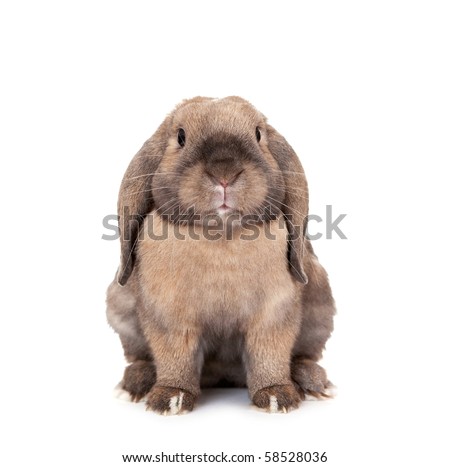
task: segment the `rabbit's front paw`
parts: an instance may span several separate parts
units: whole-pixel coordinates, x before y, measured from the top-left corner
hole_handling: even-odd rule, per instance
[[[285,413],[298,407],[301,401],[300,395],[292,384],[286,385],[277,385],[261,389],[256,392],[253,397],[253,403],[258,407],[266,410],[272,413],[281,412]]]
[[[192,411],[196,398],[196,397],[187,391],[177,388],[161,386],[155,386],[148,395],[147,402],[147,409],[157,412],[164,415],[173,415],[180,414]]]
[[[311,360],[296,358],[292,364],[292,379],[299,387],[299,391],[319,399],[329,397],[328,389],[331,384],[328,380],[326,372],[322,367],[315,362]]]
[[[142,360],[138,360],[126,367],[121,385],[122,389],[128,392],[132,402],[139,402],[150,391],[156,380],[156,372],[152,362]]]

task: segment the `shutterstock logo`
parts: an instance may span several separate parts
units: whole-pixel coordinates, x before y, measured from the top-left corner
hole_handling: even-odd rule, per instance
[[[197,240],[204,239],[213,241],[222,239],[231,240],[236,239],[236,230],[240,240],[255,240],[262,235],[269,239],[274,240],[287,229],[291,238],[297,238],[304,234],[304,226],[293,223],[292,217],[266,211],[260,215],[241,215],[237,213],[231,213],[225,216],[217,214],[200,215],[191,209],[188,214],[160,214],[152,213],[147,215],[144,228],[142,216],[129,214],[125,207],[124,214],[124,240],[130,240],[133,232],[140,228],[138,239],[142,239],[147,235],[150,239],[158,241],[167,239],[170,235],[178,240],[192,239]],[[325,205],[325,217],[317,214],[308,214],[307,219],[306,237],[313,241],[324,237],[328,240],[335,238],[346,240],[346,236],[340,225],[348,214],[333,215],[332,205]],[[106,232],[102,236],[102,240],[116,240],[120,238],[120,234],[118,222],[119,217],[115,213],[103,217],[103,226]]]
[[[343,221],[347,214],[339,214],[333,221],[332,205],[326,205],[325,224],[324,222],[325,230],[325,239],[332,239],[334,232],[338,238],[343,239],[347,239],[347,237],[338,225]],[[311,240],[317,240],[323,237],[323,232],[317,231],[317,224],[321,224],[324,220],[321,216],[314,214],[308,215],[307,233],[307,237]]]

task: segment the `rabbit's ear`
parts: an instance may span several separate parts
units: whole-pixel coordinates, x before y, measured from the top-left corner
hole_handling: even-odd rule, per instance
[[[153,177],[159,166],[167,145],[167,118],[151,138],[145,142],[141,149],[134,157],[130,163],[122,181],[119,194],[118,207],[121,249],[121,261],[117,276],[117,282],[124,287],[132,272],[135,260],[135,248],[138,240],[139,230],[145,217],[155,207],[151,189]]]
[[[274,128],[268,125],[267,127],[268,143],[269,150],[277,162],[283,175],[285,186],[285,195],[282,206],[282,210],[285,218],[288,231],[288,260],[290,270],[295,279],[304,284],[308,283],[308,279],[303,267],[303,259],[305,244],[305,239],[308,210],[308,190],[306,178],[301,164],[297,156],[292,148],[287,142]]]

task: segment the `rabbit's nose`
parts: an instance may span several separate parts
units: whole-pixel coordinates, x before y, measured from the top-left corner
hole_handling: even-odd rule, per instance
[[[213,183],[217,186],[221,186],[224,188],[228,187],[229,183],[229,179],[226,177],[222,175],[216,175],[208,171],[206,173],[207,175]]]
[[[222,188],[226,188],[235,183],[239,176],[242,174],[243,170],[240,170],[239,172],[232,174],[234,175],[218,176],[213,174],[209,172],[207,172],[208,177],[217,185],[224,187]]]
[[[229,177],[228,181],[226,181],[226,185],[224,185],[221,183],[224,187],[228,186],[229,183],[230,185],[235,183],[239,177],[244,171],[244,169],[243,169],[241,170],[240,170],[236,173],[233,175]]]

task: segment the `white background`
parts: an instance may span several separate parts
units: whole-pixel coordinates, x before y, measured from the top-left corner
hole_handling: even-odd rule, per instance
[[[448,465],[449,308],[448,291],[448,160],[450,156],[450,19],[448,3],[435,1],[261,1],[2,2],[0,7],[1,87],[1,304],[1,464],[6,465],[123,465],[120,454],[225,452],[264,455],[265,451],[327,451],[329,466]],[[244,390],[208,391],[193,414],[179,417],[162,417],[145,411],[143,403],[135,405],[112,398],[112,390],[125,367],[118,338],[106,325],[103,296],[119,262],[118,242],[101,241],[103,216],[114,213],[120,180],[132,156],[179,100],[197,95],[215,96],[240,95],[254,103],[297,150],[308,176],[311,192],[311,212],[324,216],[326,204],[347,216],[340,226],[349,238],[315,241],[316,251],[329,272],[339,312],[323,365],[340,390],[336,399],[325,402],[306,402],[298,411],[285,415],[268,415],[252,409]]]

